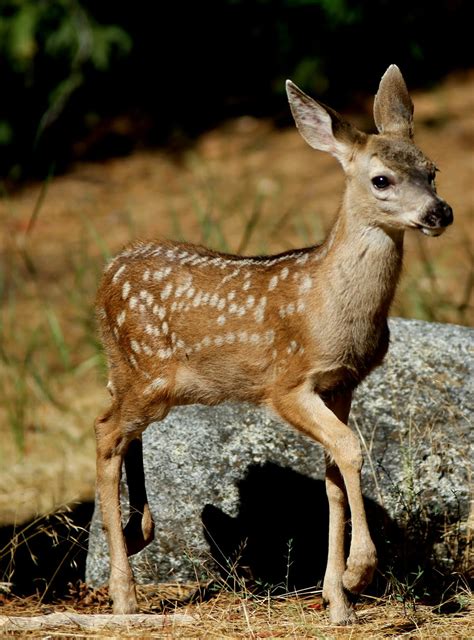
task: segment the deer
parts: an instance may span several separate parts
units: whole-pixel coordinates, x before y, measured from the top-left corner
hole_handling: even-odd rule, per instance
[[[440,236],[453,221],[452,209],[436,192],[435,179],[436,167],[413,142],[413,104],[398,66],[390,65],[382,77],[374,101],[373,112],[377,133],[363,133],[331,108],[311,98],[288,79],[286,86],[290,108],[301,137],[313,148],[333,155],[341,164],[346,180],[341,205],[330,232],[321,244],[267,256],[230,255],[188,243],[165,240],[132,242],[107,265],[97,295],[97,320],[108,363],[110,407],[96,419],[97,489],[110,556],[109,590],[115,614],[129,614],[138,611],[136,587],[128,559],[152,541],[155,529],[145,487],[142,434],[150,423],[162,420],[174,406],[198,403],[211,406],[226,401],[244,401],[264,406],[325,449],[325,483],[329,509],[328,555],[321,593],[333,624],[351,624],[357,621],[351,594],[359,594],[371,583],[377,564],[377,554],[367,523],[361,486],[362,452],[359,440],[347,423],[354,389],[383,359],[389,347],[388,314],[401,273],[405,231],[413,229],[429,236]],[[125,527],[122,523],[120,485],[123,466],[128,487],[130,514]],[[347,507],[352,524],[350,548],[346,559],[344,543]]]

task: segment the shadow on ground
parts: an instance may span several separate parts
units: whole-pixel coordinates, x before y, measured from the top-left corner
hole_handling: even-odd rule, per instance
[[[324,575],[328,546],[328,506],[324,483],[272,463],[250,466],[246,477],[239,483],[240,507],[237,517],[231,517],[212,505],[206,505],[202,514],[205,536],[210,546],[212,555],[220,568],[221,581],[231,587],[244,585],[252,590],[279,593],[321,587]],[[378,504],[366,497],[365,504],[371,533],[378,552],[379,566],[368,593],[380,595],[388,591],[404,601],[418,599],[437,604],[456,591],[460,584],[469,580],[455,570],[463,554],[462,546],[457,547],[458,558],[440,558],[438,551],[446,531],[446,521],[443,517],[423,520],[418,513],[411,514],[404,528],[398,526]],[[347,528],[346,553],[349,547],[350,524]]]
[[[94,507],[92,501],[75,505],[19,526],[9,525],[0,528],[0,581],[11,583],[12,592],[20,596],[28,596],[36,593],[41,594],[44,602],[68,594],[68,584],[84,579],[89,527]]]
[[[314,588],[322,584],[328,551],[328,506],[324,481],[311,479],[289,468],[284,468],[272,463],[250,466],[247,476],[238,484],[240,496],[240,510],[236,517],[231,517],[212,505],[205,505],[202,516],[205,533],[213,557],[221,568],[222,577],[227,581],[245,582],[253,588],[270,589],[276,593]],[[389,558],[385,556],[400,533],[399,529],[382,508],[367,498],[365,502],[375,544],[379,551],[380,568],[386,566]],[[383,587],[381,575],[374,580],[378,591]],[[349,535],[345,546],[349,547]]]

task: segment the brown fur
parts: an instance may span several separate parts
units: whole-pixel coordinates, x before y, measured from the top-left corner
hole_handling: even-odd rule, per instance
[[[136,595],[127,555],[140,549],[152,539],[153,527],[144,485],[141,447],[133,444],[150,422],[164,417],[172,406],[197,402],[211,405],[227,400],[244,400],[267,406],[298,429],[322,444],[328,451],[326,481],[330,510],[329,555],[323,590],[334,622],[349,623],[356,617],[344,591],[360,592],[371,580],[377,558],[367,525],[360,486],[361,452],[357,438],[346,425],[352,390],[386,355],[389,337],[386,319],[401,271],[404,230],[414,226],[437,236],[452,219],[450,209],[435,193],[432,177],[434,166],[411,142],[412,120],[407,106],[409,99],[400,71],[392,65],[382,79],[374,108],[381,135],[367,136],[344,121],[337,113],[317,103],[288,83],[289,100],[299,130],[311,146],[332,153],[341,163],[348,177],[342,205],[332,231],[323,244],[274,256],[247,258],[216,253],[200,246],[173,242],[137,243],[127,248],[109,264],[98,293],[96,309],[108,361],[112,407],[96,421],[98,488],[111,555],[110,589],[116,613],[136,611]],[[131,518],[123,536],[120,519],[119,492],[120,471],[124,457],[130,489]],[[343,543],[346,500],[352,516],[352,543],[346,562]],[[390,177],[391,188],[379,190],[370,181],[380,174]]]

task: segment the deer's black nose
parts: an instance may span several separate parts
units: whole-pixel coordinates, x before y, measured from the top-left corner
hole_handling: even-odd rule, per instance
[[[443,200],[439,200],[436,204],[427,211],[423,218],[423,224],[429,227],[446,227],[453,223],[453,212],[451,207],[445,202]]]
[[[440,221],[443,226],[448,226],[453,223],[453,212],[451,207],[445,202],[442,200],[438,208],[439,211]]]

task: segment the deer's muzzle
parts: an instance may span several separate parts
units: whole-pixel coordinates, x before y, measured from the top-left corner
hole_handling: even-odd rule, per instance
[[[437,236],[444,232],[447,226],[451,225],[453,221],[453,212],[451,207],[443,200],[439,199],[423,216],[418,225],[417,225],[421,231],[427,235]]]

